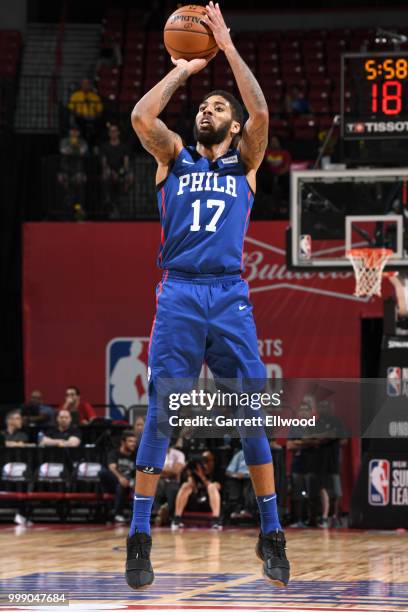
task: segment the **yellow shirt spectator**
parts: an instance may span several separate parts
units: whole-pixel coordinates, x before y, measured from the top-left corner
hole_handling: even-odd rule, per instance
[[[78,90],[72,93],[68,103],[68,109],[77,115],[85,119],[93,119],[102,114],[103,106],[99,95],[91,90],[91,84],[88,79],[84,79],[81,84],[81,89]]]

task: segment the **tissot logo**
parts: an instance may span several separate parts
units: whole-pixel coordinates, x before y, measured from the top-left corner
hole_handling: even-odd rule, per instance
[[[245,242],[244,262],[245,270],[244,277],[250,286],[251,294],[264,291],[269,291],[286,288],[292,290],[313,293],[343,299],[361,302],[367,302],[369,298],[360,298],[353,295],[354,277],[353,272],[308,272],[288,270],[286,263],[286,257],[285,250],[254,238],[247,236]],[[335,283],[329,281],[336,281]]]
[[[408,133],[408,121],[382,121],[378,122],[346,122],[346,132],[349,134],[360,134],[364,133],[368,134],[383,133]]]

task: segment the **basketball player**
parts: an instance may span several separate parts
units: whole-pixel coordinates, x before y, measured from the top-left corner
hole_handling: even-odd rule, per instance
[[[165,271],[157,289],[157,309],[151,335],[149,354],[149,405],[146,422],[136,461],[137,470],[133,516],[127,543],[126,579],[129,586],[135,590],[153,583],[154,575],[150,560],[151,541],[149,520],[157,484],[165,459],[168,440],[157,434],[157,381],[161,378],[198,378],[204,358],[216,378],[264,379],[265,370],[258,353],[256,331],[246,282],[241,278],[243,245],[256,185],[256,172],[263,158],[268,136],[268,111],[264,96],[254,76],[234,47],[218,5],[210,2],[204,20],[212,31],[218,47],[227,57],[249,116],[244,125],[242,107],[232,95],[223,91],[214,91],[205,96],[199,107],[194,128],[196,148],[185,147],[179,135],[169,130],[158,117],[178,87],[192,75],[203,69],[211,58],[173,61],[176,67],[137,103],[132,113],[132,125],[142,144],[155,158],[158,164],[156,180],[162,231],[158,265]],[[261,530],[255,551],[262,561],[264,576],[277,586],[287,585],[289,578],[289,564],[285,552],[285,538],[279,521],[270,446],[264,431],[263,437],[251,438],[241,434],[243,449],[257,498],[261,520]]]

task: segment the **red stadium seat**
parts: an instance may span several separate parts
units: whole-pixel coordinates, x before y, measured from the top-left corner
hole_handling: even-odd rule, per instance
[[[282,77],[285,81],[288,78],[294,78],[298,77],[303,78],[304,74],[304,70],[302,65],[298,64],[284,64],[281,69]]]
[[[298,87],[301,91],[306,92],[308,87],[308,82],[306,79],[297,77],[291,77],[285,79],[284,83],[287,89],[290,89],[295,86]]]
[[[331,90],[332,86],[332,80],[328,77],[312,76],[314,77],[310,77],[309,82],[309,87],[310,91],[317,90],[322,91],[322,90],[327,92]]]
[[[296,39],[292,39],[294,40],[285,40],[281,42],[280,49],[282,54],[290,53],[294,51],[300,51],[300,41]]]
[[[309,62],[307,63],[306,64],[306,74],[307,74],[309,78],[313,78],[315,76],[322,76],[320,77],[326,76],[326,66],[324,63],[318,62]]]
[[[286,120],[275,118],[270,118],[269,125],[269,131],[272,136],[277,136],[281,138],[287,138],[290,133],[290,127],[288,121]]]
[[[329,102],[330,101],[316,100],[312,100],[311,98],[310,103],[311,107],[313,111],[313,113],[318,114],[326,114],[330,112],[331,110],[331,106]]]

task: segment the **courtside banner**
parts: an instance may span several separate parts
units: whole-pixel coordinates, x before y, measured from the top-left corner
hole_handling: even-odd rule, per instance
[[[76,384],[83,397],[96,404],[144,404],[147,400],[147,361],[149,337],[155,310],[155,288],[162,274],[155,266],[161,228],[157,222],[119,223],[86,223],[29,223],[24,226],[24,341],[26,391],[40,387],[47,402],[57,404],[62,401],[66,384]],[[258,331],[260,354],[266,366],[268,378],[355,378],[359,376],[360,316],[381,316],[381,301],[353,297],[354,277],[350,272],[330,273],[309,273],[288,271],[285,262],[285,222],[254,222],[250,226],[245,245],[244,260],[246,264],[245,278],[248,282]],[[120,417],[120,409],[113,416]]]

